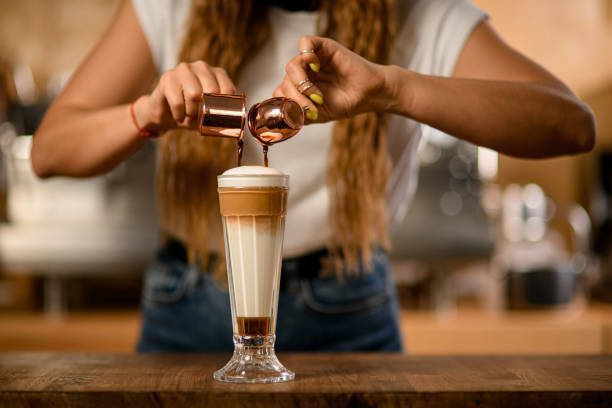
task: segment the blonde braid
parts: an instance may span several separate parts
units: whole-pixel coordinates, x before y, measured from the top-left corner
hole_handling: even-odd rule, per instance
[[[332,231],[329,246],[336,261],[343,258],[349,271],[356,271],[360,253],[367,270],[371,257],[371,246],[376,244],[388,249],[389,241],[387,232],[385,192],[391,166],[386,146],[386,117],[380,113],[365,113],[339,122],[335,125],[328,164],[327,182],[330,193],[330,212],[329,219]],[[339,0],[326,2],[325,6],[328,24],[323,36],[332,37],[356,53],[371,61],[378,63],[387,63],[395,33],[394,20],[390,15],[395,6],[391,1],[363,1]]]

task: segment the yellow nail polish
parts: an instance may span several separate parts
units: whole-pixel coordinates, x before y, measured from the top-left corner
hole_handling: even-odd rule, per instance
[[[310,69],[316,73],[318,73],[320,68],[319,67],[318,65],[314,63],[310,63],[309,65]]]
[[[318,119],[318,113],[315,111],[310,109],[305,112],[305,113],[308,119],[315,121]]]
[[[324,101],[322,96],[317,94],[312,94],[309,96],[311,100],[320,105],[323,104]]]

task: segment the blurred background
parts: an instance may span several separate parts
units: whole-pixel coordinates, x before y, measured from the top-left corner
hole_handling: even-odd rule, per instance
[[[393,268],[400,292],[402,330],[406,349],[412,353],[612,353],[612,0],[473,0],[490,14],[492,23],[509,43],[555,73],[592,107],[597,118],[598,140],[594,151],[583,156],[537,161],[512,159],[461,141],[428,128],[419,147],[420,173],[419,190],[400,228],[393,232]],[[36,180],[29,166],[30,140],[45,110],[110,22],[120,0],[0,0],[0,311],[0,351],[29,350],[129,352],[134,348],[140,325],[139,307],[142,273],[158,242],[153,191],[154,146],[148,145],[110,174],[90,180]]]

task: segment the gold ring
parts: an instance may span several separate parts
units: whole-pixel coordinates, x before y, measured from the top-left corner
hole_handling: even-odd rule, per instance
[[[301,50],[300,49],[299,54],[314,53],[313,54],[316,52],[312,49],[303,49],[305,50]]]
[[[298,86],[296,86],[296,89],[300,92],[301,92],[314,84],[311,82],[313,81],[309,80],[303,83]],[[304,86],[304,87],[301,91],[299,86]]]
[[[308,78],[306,78],[302,80],[295,85],[296,89],[298,89],[299,91],[299,87],[304,84],[310,81],[310,79]]]
[[[313,86],[314,86],[314,83],[310,82],[310,83],[300,90],[299,91],[300,93],[304,93],[307,90]]]

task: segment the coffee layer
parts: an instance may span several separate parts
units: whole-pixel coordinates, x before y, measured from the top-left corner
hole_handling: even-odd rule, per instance
[[[270,317],[237,317],[238,334],[244,336],[265,336],[270,334]]]
[[[287,197],[288,189],[276,187],[258,188],[251,187],[247,188],[234,188],[220,187],[219,190],[220,209],[223,216],[239,216],[243,215],[260,216],[282,216],[286,215]]]

